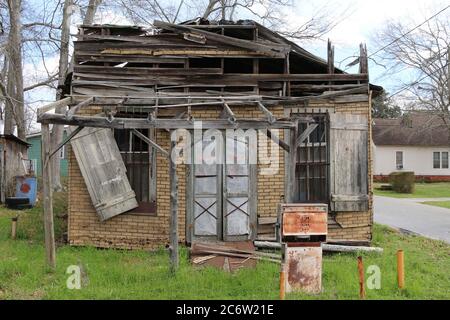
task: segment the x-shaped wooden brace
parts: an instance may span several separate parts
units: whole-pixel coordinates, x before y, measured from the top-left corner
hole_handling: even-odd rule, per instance
[[[240,208],[248,202],[248,199],[241,204],[239,205],[234,204],[233,202],[228,199],[227,198],[227,202],[231,204],[235,209],[226,214],[226,218],[227,217],[233,213],[238,210],[242,212],[243,213],[248,216],[249,214],[242,209]]]
[[[213,202],[210,206],[206,208],[201,204],[197,201],[195,201],[196,204],[200,206],[203,210],[195,219],[199,218],[202,215],[206,212],[216,219],[217,219],[216,216],[213,215],[209,210],[212,206],[216,204],[216,201]]]

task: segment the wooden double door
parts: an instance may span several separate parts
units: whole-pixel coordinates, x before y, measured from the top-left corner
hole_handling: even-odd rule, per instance
[[[249,142],[246,138],[237,136],[224,131],[215,130],[212,134],[203,135],[201,139],[194,140],[192,153],[193,163],[189,167],[187,206],[187,228],[186,232],[188,242],[195,240],[241,241],[254,239],[256,232],[256,164],[250,163],[250,157]]]

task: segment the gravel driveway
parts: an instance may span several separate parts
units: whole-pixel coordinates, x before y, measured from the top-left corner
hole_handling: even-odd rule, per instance
[[[441,199],[401,199],[378,196],[374,196],[374,218],[375,222],[393,227],[410,231],[430,238],[442,240],[450,244],[450,209],[421,204],[422,201],[437,201]]]

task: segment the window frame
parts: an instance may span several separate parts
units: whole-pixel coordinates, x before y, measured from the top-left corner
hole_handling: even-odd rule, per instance
[[[128,148],[126,151],[121,149],[116,135],[114,135],[117,143],[118,143],[120,153],[124,162],[126,168],[128,173],[130,169],[128,162],[124,158],[124,154],[130,155],[137,154],[143,154],[148,153],[149,157],[148,160],[149,164],[148,169],[148,202],[144,201],[139,201],[137,193],[135,198],[140,206],[126,213],[129,214],[136,215],[157,216],[157,176],[156,172],[157,168],[156,155],[156,150],[139,137],[133,133],[133,129],[114,129],[114,134],[117,132],[123,132],[128,140]],[[139,146],[146,145],[148,151],[133,151],[133,144],[135,143],[136,139],[141,141]],[[156,136],[156,130],[149,128],[146,136],[153,141]],[[136,192],[133,187],[133,180],[129,177],[131,188]],[[145,179],[140,180],[141,184]]]
[[[330,139],[330,121],[327,113],[310,113],[297,115],[316,118],[322,118],[320,123],[324,126],[322,131],[324,131],[322,136],[325,141],[311,141],[311,134],[317,134],[315,129],[300,146],[297,147],[296,156],[293,171],[295,186],[294,202],[299,203],[328,203],[330,196],[330,147],[329,143]],[[301,194],[302,177],[306,186],[306,195],[304,200]],[[304,177],[297,171],[303,167],[307,171]],[[321,185],[318,190],[314,190],[317,186],[314,181],[318,179]],[[319,159],[315,159],[315,149],[318,150]],[[299,123],[299,133],[301,135],[300,128],[303,123]],[[322,153],[322,148],[325,148],[324,157]],[[316,171],[318,171],[319,177],[315,177]],[[306,123],[306,128],[313,123]],[[302,160],[302,153],[306,156]],[[311,177],[311,171],[313,172]],[[307,150],[305,154],[305,149]]]
[[[401,170],[404,169],[404,152],[402,151],[396,151],[395,154],[395,162],[396,168],[397,170]],[[400,154],[400,158],[399,156]]]
[[[441,168],[444,169],[449,169],[449,153],[448,151],[444,151],[442,152],[441,153]],[[446,156],[446,161],[444,164],[444,153]]]
[[[439,151],[434,151],[433,154],[433,169],[441,169],[441,152]],[[436,160],[436,156],[437,154],[438,158]]]

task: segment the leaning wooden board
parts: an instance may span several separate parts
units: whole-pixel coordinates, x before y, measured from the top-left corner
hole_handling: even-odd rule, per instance
[[[94,207],[101,221],[106,220],[135,208],[138,206],[135,193],[131,188],[129,181],[126,174],[126,169],[116,143],[111,129],[84,128],[79,134],[72,139],[71,144]]]

